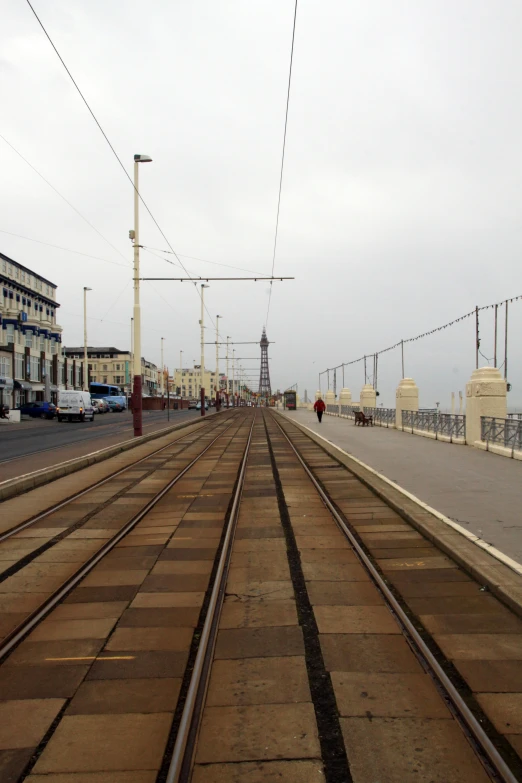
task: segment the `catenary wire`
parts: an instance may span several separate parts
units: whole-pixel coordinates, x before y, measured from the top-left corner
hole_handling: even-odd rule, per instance
[[[173,254],[177,259],[188,276],[188,273],[179,257],[145,201],[135,186],[133,181],[116,151],[85,97],[50,36],[31,3],[30,0],[26,1],[41,28],[59,59],[85,105],[103,136],[124,173],[153,222]],[[205,304],[204,307],[213,325],[215,325],[211,315]],[[201,292],[196,288],[197,293],[200,299],[202,298]]]
[[[59,249],[66,252],[79,255],[96,260],[128,268],[129,264],[124,264],[100,257],[85,253],[80,251],[74,250],[39,240],[31,238],[11,232],[0,229],[0,233],[47,246],[55,249]]]
[[[26,159],[1,133],[0,138],[47,184],[67,205],[117,253],[125,259],[125,255],[119,250],[108,240],[103,235],[68,199],[64,196],[37,170],[35,166]]]
[[[281,199],[284,167],[287,130],[291,83],[293,59],[297,9],[297,0],[295,0],[293,25],[288,83],[287,94],[285,117],[281,163],[279,187],[276,218],[271,275],[273,278],[277,246]],[[271,300],[273,285],[273,281],[270,281],[270,285],[267,312],[265,325],[267,327],[270,310]]]

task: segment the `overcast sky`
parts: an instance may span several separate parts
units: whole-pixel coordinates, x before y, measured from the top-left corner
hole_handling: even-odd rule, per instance
[[[298,383],[300,392],[314,393],[318,372],[428,330],[483,305],[521,294],[522,82],[522,5],[516,0],[351,0],[299,0],[279,236],[274,272],[297,279],[274,284],[268,329],[272,388]],[[190,273],[224,276],[249,274],[189,257],[268,274],[271,269],[294,4],[293,0],[88,0],[33,0],[37,12],[131,176],[133,153],[147,153],[155,162],[140,167],[141,194]],[[127,234],[133,223],[133,190],[24,0],[3,0],[0,39],[0,132],[104,236],[106,241],[71,209],[0,138],[0,230],[94,256],[109,263],[0,233],[0,250],[57,283],[65,346],[83,342],[82,288],[89,285],[89,343],[129,349],[132,308],[132,247]],[[199,359],[199,298],[188,283],[142,283],[142,355],[159,364],[161,336],[165,337],[165,360],[172,369],[183,349],[185,365]],[[419,382],[422,406],[449,406],[450,393],[463,388],[474,366],[474,324],[471,320],[406,348],[406,372]],[[237,341],[258,340],[267,317],[268,283],[214,282],[205,294],[210,315],[221,314],[221,333]],[[511,305],[510,352],[511,407],[522,406],[520,357],[522,304]],[[392,351],[379,360],[380,401],[392,406],[400,371],[400,351]],[[147,276],[184,275],[183,270],[156,257],[143,250],[142,273]],[[161,251],[168,248],[151,219],[141,210],[141,243]],[[481,320],[482,352],[493,358],[492,310]],[[364,377],[361,363],[345,369],[345,382],[357,399]],[[241,357],[258,357],[258,346],[241,346]],[[258,378],[258,359],[242,362]],[[215,365],[215,348],[207,345],[207,363]],[[207,341],[216,339],[207,315]]]

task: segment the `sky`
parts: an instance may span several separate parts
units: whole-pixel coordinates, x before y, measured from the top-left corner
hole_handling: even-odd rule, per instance
[[[314,395],[320,372],[418,335],[482,306],[521,295],[522,51],[519,45],[522,5],[515,0],[394,0],[298,0],[298,6],[281,203],[274,273],[296,279],[274,283],[268,317],[269,284],[265,281],[213,281],[205,292],[205,341],[215,342],[215,316],[220,314],[220,336],[238,342],[258,341],[267,324],[272,387],[283,389],[297,383],[300,394]],[[151,155],[153,163],[140,165],[140,194],[190,275],[231,276],[271,275],[295,0],[110,0],[33,0],[34,8],[131,177],[134,153]],[[132,265],[133,189],[25,0],[3,0],[0,39],[0,251],[57,283],[64,345],[83,344],[83,287],[88,285],[88,344],[129,349],[132,308]],[[200,299],[191,282],[142,282],[142,355],[159,365],[161,338],[168,367],[200,360]],[[475,322],[472,318],[405,347],[405,373],[419,384],[421,407],[449,408],[451,392],[463,391],[475,364]],[[186,276],[144,207],[140,210],[140,234],[141,252],[141,275],[151,277]],[[509,305],[509,408],[522,410],[521,326],[522,300]],[[398,348],[378,358],[379,403],[392,407],[402,367]],[[481,366],[493,362],[493,309],[480,313]],[[256,389],[259,373],[259,346],[238,345],[236,353]],[[356,400],[365,380],[362,362],[346,366],[344,382]],[[504,319],[499,314],[498,365],[504,361]],[[207,345],[206,364],[215,367],[215,346]],[[13,146],[41,176],[12,150]],[[374,361],[367,364],[370,383]]]

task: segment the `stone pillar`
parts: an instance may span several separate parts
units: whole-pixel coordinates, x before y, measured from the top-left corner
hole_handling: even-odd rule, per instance
[[[402,429],[402,411],[419,411],[419,390],[415,382],[412,378],[403,378],[399,383],[396,392],[396,429]]]
[[[335,405],[336,403],[336,398],[334,392],[330,390],[328,390],[325,396],[325,400],[324,400],[326,405]]]
[[[342,405],[351,406],[352,404],[352,397],[351,392],[349,388],[343,388],[340,393],[339,398],[339,414],[342,415],[341,408]]]
[[[365,408],[376,408],[376,393],[374,388],[369,384],[363,385],[360,395],[360,406],[361,410]]]
[[[472,445],[481,439],[481,417],[485,416],[501,418],[507,418],[507,391],[506,382],[497,368],[487,366],[474,370],[470,380],[466,385],[466,444]]]
[[[316,401],[321,398],[322,398],[322,394],[320,390],[317,390],[315,394],[315,401]]]

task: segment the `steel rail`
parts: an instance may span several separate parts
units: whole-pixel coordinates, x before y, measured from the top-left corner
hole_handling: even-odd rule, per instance
[[[99,488],[108,482],[127,471],[133,469],[145,461],[156,456],[192,433],[185,433],[181,437],[166,445],[152,452],[148,455],[111,474],[105,478],[95,483],[60,502],[34,517],[19,524],[0,534],[0,543],[8,539],[19,532],[46,518],[73,501],[94,490]],[[205,422],[195,421],[196,424]],[[214,420],[210,418],[210,424]],[[175,430],[172,434],[180,431]],[[219,420],[216,426],[219,426]]]
[[[178,729],[172,757],[165,783],[188,783],[191,775],[192,763],[201,715],[208,685],[225,591],[243,488],[245,475],[256,418],[254,415],[242,460],[232,507],[206,616],[182,715]]]
[[[477,747],[470,741],[471,747],[481,762],[487,774],[492,780],[504,783],[520,783],[502,757],[423,639],[350,529],[308,466],[275,416],[271,414],[272,418],[292,449],[320,496],[323,502],[334,518],[338,526],[349,541],[361,563],[381,593],[388,607],[396,618],[406,639],[416,654],[424,660],[431,674],[453,708],[453,713],[469,742],[471,736],[482,752],[477,752]],[[484,757],[488,760],[486,765]]]
[[[221,432],[175,477],[153,498],[111,539],[107,542],[77,571],[36,610],[9,634],[6,637],[0,646],[0,662],[4,659],[11,651],[71,590],[127,535],[165,495],[209,450],[232,426],[234,422],[231,423]]]

